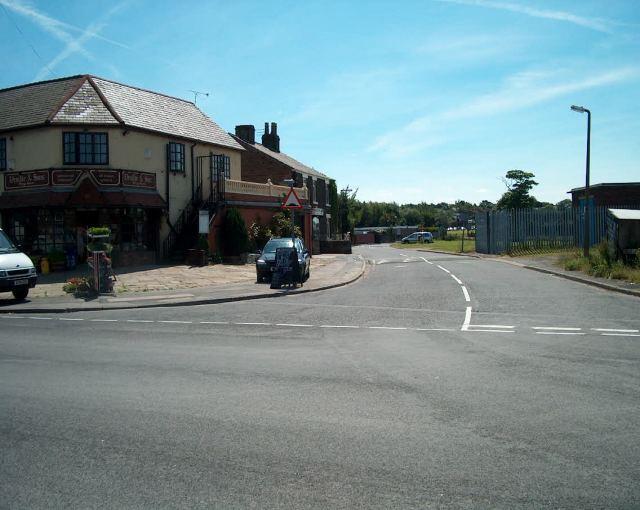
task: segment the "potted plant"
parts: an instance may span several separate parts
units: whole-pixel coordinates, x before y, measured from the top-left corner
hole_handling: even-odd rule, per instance
[[[192,258],[191,265],[199,266],[201,267],[207,265],[208,260],[209,256],[209,246],[207,236],[206,234],[200,234],[198,238],[197,247],[193,252],[191,256]]]

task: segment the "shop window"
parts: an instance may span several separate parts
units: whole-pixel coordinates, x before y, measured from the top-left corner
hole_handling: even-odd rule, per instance
[[[12,226],[12,236],[17,243],[21,245],[24,244],[25,236],[25,228],[24,223],[19,220],[20,219],[15,219]]]
[[[107,133],[69,132],[63,133],[63,146],[64,164],[97,165],[104,165],[108,164],[108,137]]]
[[[224,179],[230,179],[230,157],[223,155],[212,155],[212,180],[217,181],[219,175],[224,175]]]
[[[185,148],[184,144],[174,142],[170,142],[167,147],[167,159],[168,169],[172,172],[178,172],[185,173]]]
[[[7,168],[7,159],[6,142],[6,138],[0,138],[0,171],[5,171]]]
[[[38,210],[37,227],[37,235],[34,244],[34,249],[40,250],[43,253],[48,253],[54,250],[63,250],[65,242],[64,235],[64,215],[63,211],[52,211],[45,209]]]

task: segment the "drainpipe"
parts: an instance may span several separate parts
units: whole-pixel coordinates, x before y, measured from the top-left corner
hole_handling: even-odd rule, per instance
[[[195,161],[194,153],[194,149],[197,144],[195,141],[191,146],[190,148],[191,162],[191,180],[192,196],[192,200],[196,199],[195,198],[195,178],[194,159]]]

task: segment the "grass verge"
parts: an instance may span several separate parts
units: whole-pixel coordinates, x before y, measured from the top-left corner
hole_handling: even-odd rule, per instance
[[[610,259],[605,242],[591,251],[588,258],[584,257],[581,252],[575,251],[565,253],[560,256],[558,260],[558,265],[568,271],[580,271],[593,276],[627,281],[635,283],[640,283],[640,267],[637,265],[627,265],[618,260],[612,260]]]
[[[461,253],[461,239],[451,240],[441,240],[437,239],[432,243],[416,243],[410,244],[394,243],[390,246],[400,249],[417,249],[449,252],[454,253]],[[464,253],[471,253],[475,252],[475,239],[464,239]]]

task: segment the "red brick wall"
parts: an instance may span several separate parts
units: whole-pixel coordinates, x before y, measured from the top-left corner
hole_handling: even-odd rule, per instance
[[[266,183],[268,178],[275,184],[282,184],[284,179],[292,178],[292,171],[289,166],[274,159],[259,151],[249,144],[240,139],[236,139],[246,150],[242,152],[241,159],[241,177],[243,181],[262,183]]]
[[[370,232],[366,234],[356,234],[355,236],[355,240],[354,244],[374,244],[375,242],[375,234],[372,232]]]
[[[276,213],[281,212],[281,209],[277,208],[271,209],[267,208],[244,206],[232,206],[237,208],[245,222],[247,229],[253,222],[258,222],[263,225],[268,225]],[[221,247],[218,246],[219,234],[226,210],[222,210],[217,214],[211,227],[208,237],[210,252],[214,253],[217,251],[221,251]],[[304,213],[303,226],[303,238],[305,246],[310,249],[312,240],[312,236],[311,215],[308,213]],[[303,214],[297,211],[296,215]]]
[[[590,188],[590,194],[594,199],[595,206],[640,205],[640,187],[636,186],[619,186],[621,187]],[[572,206],[579,206],[579,200],[584,194],[583,190],[572,194]]]

